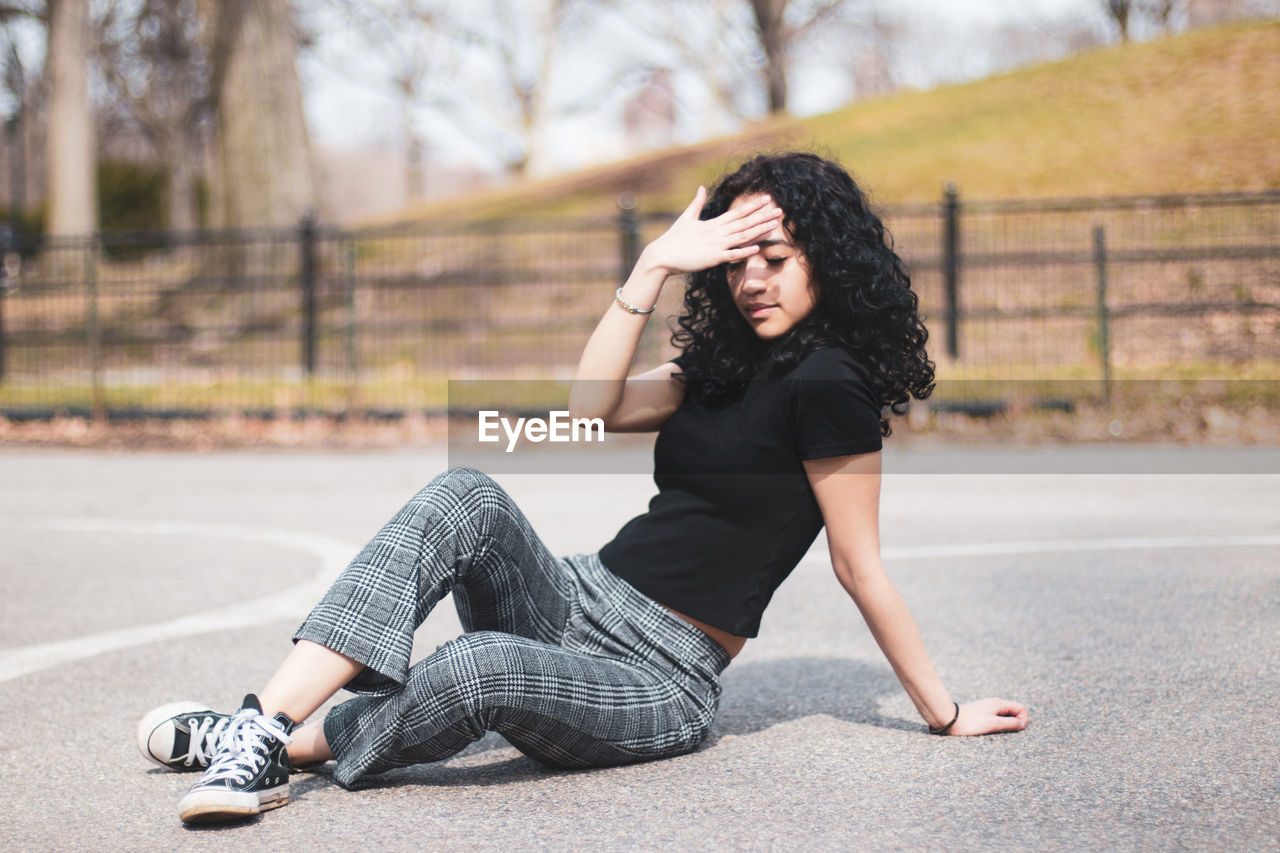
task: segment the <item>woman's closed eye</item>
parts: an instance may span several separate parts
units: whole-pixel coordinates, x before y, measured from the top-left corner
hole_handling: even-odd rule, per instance
[[[776,255],[772,256],[763,255],[759,256],[771,267],[781,267],[786,261],[790,259],[791,255]],[[735,261],[727,262],[726,266],[728,270],[735,271],[742,269],[746,262],[746,258]]]

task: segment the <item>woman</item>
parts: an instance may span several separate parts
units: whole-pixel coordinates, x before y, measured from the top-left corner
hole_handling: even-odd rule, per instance
[[[756,632],[767,602],[825,524],[833,567],[931,732],[965,736],[1025,728],[1028,711],[1018,703],[995,699],[956,704],[936,675],[910,613],[880,566],[878,531],[881,438],[890,432],[885,412],[932,391],[933,369],[908,276],[857,186],[840,167],[809,154],[756,157],[721,182],[709,200],[703,188],[668,231],[648,246],[585,346],[569,404],[574,417],[600,417],[611,431],[660,430],[654,452],[658,495],[597,554],[558,559],[549,555],[509,497],[484,474],[459,468],[440,476],[408,503],[359,554],[297,631],[294,648],[262,692],[232,717],[186,703],[156,709],[139,724],[138,743],[149,760],[173,769],[206,769],[203,777],[179,803],[181,820],[191,823],[234,819],[287,803],[290,769],[337,758],[333,777],[344,786],[391,767],[447,758],[488,731],[500,732],[521,751],[551,766],[577,768],[648,760],[692,751],[707,737],[717,705],[720,673]],[[643,327],[669,277],[690,275],[676,342],[684,352],[674,361],[628,379]],[[466,633],[409,667],[413,631],[445,593],[452,592]],[[332,709],[322,721],[295,728],[344,685],[362,695]]]

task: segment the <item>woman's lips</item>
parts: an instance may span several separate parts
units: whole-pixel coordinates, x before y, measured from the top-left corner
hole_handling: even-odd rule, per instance
[[[744,307],[747,315],[752,318],[764,317],[777,306],[772,305],[760,304],[749,304]]]

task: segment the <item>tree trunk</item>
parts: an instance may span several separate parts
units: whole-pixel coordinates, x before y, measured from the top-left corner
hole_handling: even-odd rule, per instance
[[[211,215],[215,227],[293,226],[317,207],[317,194],[296,66],[297,44],[289,0],[208,0],[203,7],[214,38],[212,54],[216,105],[215,171]]]
[[[1123,44],[1128,44],[1130,40],[1129,32],[1130,18],[1133,4],[1131,0],[1103,0],[1107,12],[1116,23]]]
[[[52,236],[91,234],[97,230],[94,129],[89,104],[86,60],[89,54],[89,0],[49,0],[50,21],[47,60],[47,76],[50,82],[50,115],[47,142],[49,197],[48,234]]]
[[[413,113],[413,109],[418,100],[418,82],[420,76],[416,68],[407,70],[395,80],[400,99],[399,104],[401,129],[405,151],[405,199],[410,205],[419,204],[425,200],[425,162],[426,144],[415,125]]]
[[[786,113],[788,98],[787,75],[787,34],[785,30],[784,15],[788,0],[750,0],[761,45],[765,55],[765,79],[767,91],[769,114]]]
[[[175,132],[167,135],[162,144],[162,153],[168,180],[168,228],[175,231],[187,231],[195,229],[197,225],[194,189],[193,185],[195,174],[193,159],[195,153],[187,142],[185,130],[179,127]]]

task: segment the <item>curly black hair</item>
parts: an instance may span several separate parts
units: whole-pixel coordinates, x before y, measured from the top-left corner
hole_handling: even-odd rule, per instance
[[[924,400],[934,389],[934,367],[925,350],[928,334],[918,311],[918,297],[882,223],[851,176],[840,165],[806,152],[756,156],[716,184],[700,215],[703,220],[723,214],[737,197],[765,193],[784,211],[784,227],[804,254],[817,292],[817,303],[809,315],[776,341],[761,340],[735,307],[727,281],[727,264],[691,274],[672,343],[683,351],[680,363],[687,391],[706,405],[721,406],[740,396],[753,376],[780,377],[812,351],[833,346],[847,350],[868,373],[868,380],[882,408],[881,434],[892,433],[886,409],[902,415],[911,397]]]

